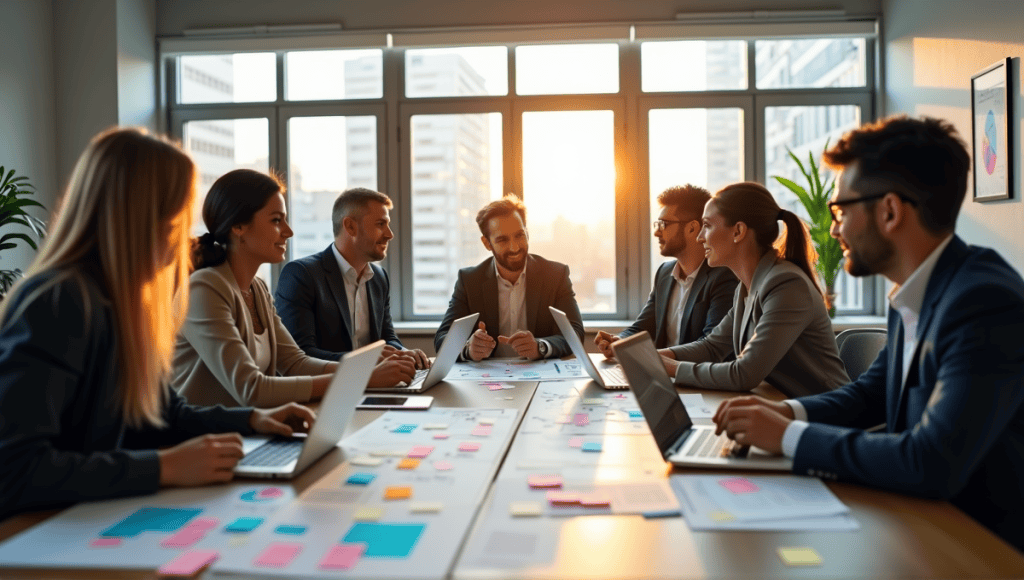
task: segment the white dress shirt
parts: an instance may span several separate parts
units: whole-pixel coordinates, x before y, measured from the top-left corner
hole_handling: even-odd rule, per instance
[[[925,292],[929,281],[939,258],[952,239],[952,234],[936,247],[933,251],[913,272],[902,285],[894,287],[889,295],[890,307],[900,315],[903,328],[902,383],[906,382],[914,351],[918,343],[917,328]],[[797,400],[784,401],[793,409],[795,420],[791,422],[784,433],[782,444],[782,450],[785,457],[794,458],[800,438],[808,425],[806,409]]]
[[[684,276],[678,259],[672,271],[674,281],[667,304],[669,309],[666,316],[666,331],[667,345],[673,346],[680,344],[680,331],[683,314],[688,295],[692,288],[699,267],[688,275]]]
[[[522,329],[526,329],[527,321],[525,300],[526,286],[526,269],[525,265],[514,285],[501,276],[495,259],[494,264],[498,290],[499,320],[499,335],[507,337]],[[494,357],[519,357],[511,345],[498,343],[493,353]]]
[[[331,247],[343,275],[344,283],[352,327],[350,331],[353,350],[366,345],[370,343],[370,325],[368,299],[366,287],[366,282],[374,276],[373,269],[367,264],[364,268],[362,276],[353,268],[337,249],[336,245],[332,243]]]

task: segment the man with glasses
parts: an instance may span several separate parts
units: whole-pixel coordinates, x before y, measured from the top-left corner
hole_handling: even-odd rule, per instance
[[[1021,499],[1024,461],[1024,279],[994,250],[968,245],[953,232],[966,191],[970,160],[965,146],[951,125],[938,119],[893,117],[848,133],[823,158],[829,166],[840,171],[837,190],[830,205],[834,218],[831,232],[843,245],[847,271],[854,275],[882,274],[896,285],[889,296],[888,343],[868,370],[852,383],[828,393],[778,403],[748,396],[722,403],[714,418],[718,427],[739,443],[753,445],[793,457],[795,472],[930,497],[947,499],[1016,547],[1024,550],[1024,503]],[[864,430],[885,423],[882,432]]]
[[[526,207],[518,197],[510,194],[501,199],[490,203],[478,212],[476,221],[481,232],[481,242],[493,255],[478,265],[461,269],[458,275],[450,305],[435,336],[435,348],[439,350],[453,322],[459,318],[475,313],[480,313],[478,328],[471,336],[462,354],[463,359],[477,361],[490,357],[521,357],[531,360],[561,357],[572,353],[548,308],[552,306],[564,312],[582,342],[584,328],[566,265],[529,253],[529,236],[526,226]]]
[[[595,343],[606,357],[612,358],[611,343],[645,330],[653,337],[657,348],[665,348],[698,340],[711,331],[722,319],[732,306],[737,279],[727,267],[712,268],[706,264],[704,247],[696,242],[705,205],[711,196],[706,189],[691,185],[670,187],[660,194],[657,200],[662,209],[653,225],[661,256],[675,259],[664,262],[657,270],[653,289],[645,306],[634,323],[616,336],[603,331],[597,333]]]

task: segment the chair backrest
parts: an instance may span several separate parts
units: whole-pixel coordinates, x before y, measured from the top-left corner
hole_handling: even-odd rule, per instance
[[[887,333],[886,329],[870,328],[860,328],[842,331],[836,338],[839,355],[845,366],[851,380],[855,380],[870,367],[887,341]]]

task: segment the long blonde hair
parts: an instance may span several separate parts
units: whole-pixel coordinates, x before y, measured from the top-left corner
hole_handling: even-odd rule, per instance
[[[170,367],[174,338],[186,315],[188,299],[189,243],[197,174],[194,163],[185,152],[165,138],[147,134],[144,129],[111,128],[94,137],[79,158],[45,241],[24,279],[44,271],[56,271],[56,276],[19,303],[27,305],[32,298],[63,280],[73,279],[82,284],[85,271],[100,282],[102,296],[109,302],[115,326],[120,401],[125,422],[132,426],[164,426],[161,414]],[[14,319],[19,314],[6,312],[12,300],[8,299],[0,311],[0,320]],[[83,286],[86,314],[93,307]]]

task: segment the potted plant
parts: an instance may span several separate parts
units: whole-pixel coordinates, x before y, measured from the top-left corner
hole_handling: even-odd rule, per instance
[[[828,205],[835,185],[833,177],[823,182],[820,175],[820,168],[815,161],[813,155],[808,152],[808,163],[806,167],[794,153],[787,148],[787,152],[796,164],[807,183],[806,188],[784,177],[774,175],[774,179],[794,193],[807,211],[810,221],[810,234],[818,255],[817,270],[822,279],[828,300],[830,317],[835,315],[835,281],[838,274],[843,256],[843,251],[839,241],[831,236],[832,215]],[[824,147],[827,151],[828,142]]]
[[[45,225],[43,221],[29,214],[26,209],[34,206],[46,209],[41,203],[30,199],[25,199],[21,196],[34,194],[34,188],[25,176],[15,176],[15,170],[11,169],[5,174],[6,169],[0,165],[0,231],[8,229],[7,226],[18,225],[28,228],[40,241],[45,235]],[[0,252],[16,247],[18,240],[22,240],[34,250],[38,249],[36,242],[30,234],[21,232],[8,232],[0,237]],[[13,284],[22,274],[21,269],[1,269],[0,274],[0,300],[4,296]]]

